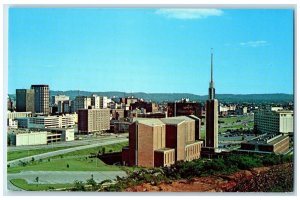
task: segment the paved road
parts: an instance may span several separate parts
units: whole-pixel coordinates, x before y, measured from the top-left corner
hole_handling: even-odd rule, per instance
[[[14,174],[8,174],[7,179],[8,179],[7,184],[8,182],[7,188],[11,191],[22,191],[21,189],[14,186],[9,180],[14,179],[23,179],[27,181],[27,183],[32,184],[36,184],[36,177],[39,177],[39,184],[63,184],[74,183],[74,181],[81,181],[86,182],[86,180],[91,178],[93,175],[93,179],[98,183],[104,180],[108,179],[113,180],[118,176],[123,177],[127,174],[123,171],[100,171],[102,172],[96,171],[72,171],[74,172],[66,171],[22,171],[22,172]]]
[[[31,161],[32,157],[36,160],[42,159],[67,153],[79,150],[91,148],[105,145],[114,144],[128,141],[128,139],[126,138],[112,138],[109,140],[101,140],[94,144],[93,144],[82,146],[75,147],[61,150],[54,151],[36,155],[31,156],[18,159],[6,162],[11,166],[19,165],[20,161],[23,162]]]

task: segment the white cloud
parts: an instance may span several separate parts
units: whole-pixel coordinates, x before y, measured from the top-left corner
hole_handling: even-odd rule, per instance
[[[255,41],[241,42],[240,45],[243,46],[255,47],[259,47],[269,45],[269,44],[268,42],[263,40],[258,40],[260,41]]]
[[[168,18],[185,19],[201,19],[206,18],[210,16],[219,16],[223,15],[223,11],[219,9],[159,9],[154,13],[165,16]]]

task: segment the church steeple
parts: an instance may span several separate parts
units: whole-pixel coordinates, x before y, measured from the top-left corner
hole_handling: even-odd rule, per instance
[[[212,100],[215,98],[215,91],[213,79],[213,49],[211,49],[211,80],[209,86],[209,99]]]

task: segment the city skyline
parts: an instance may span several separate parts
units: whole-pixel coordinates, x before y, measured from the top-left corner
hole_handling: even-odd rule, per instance
[[[207,88],[210,78],[210,49],[214,47],[214,78],[218,94],[228,93],[233,94],[282,93],[293,94],[293,9],[157,9],[93,8],[89,9],[71,8],[42,8],[10,8],[9,12],[8,71],[8,90],[9,94],[15,93],[15,89],[28,88],[32,84],[48,84],[51,90],[119,91],[124,92],[169,93],[191,93],[199,95],[207,95]]]

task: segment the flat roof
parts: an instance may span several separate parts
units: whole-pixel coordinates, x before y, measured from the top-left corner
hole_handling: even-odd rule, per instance
[[[179,116],[175,117],[169,117],[172,119],[182,119],[186,121],[195,121],[195,120],[187,116]]]
[[[268,143],[268,144],[272,144],[273,145],[288,137],[290,136],[286,135],[282,135],[282,136],[273,140]]]
[[[168,124],[177,125],[185,121],[184,119],[170,118],[162,118],[164,119],[160,119],[163,123]]]
[[[35,130],[23,129],[10,129],[9,131],[8,129],[8,134],[32,134],[43,133],[47,133],[47,134],[51,132],[45,131],[47,130],[39,131]]]
[[[247,142],[243,142],[243,143],[254,144],[260,144],[271,145],[275,144],[283,139],[287,137],[288,137],[290,136],[286,136],[281,134],[266,134],[264,135],[263,135]]]
[[[135,118],[134,117],[133,122],[136,122],[150,126],[154,126],[165,125],[165,123],[163,123],[160,119],[154,118]]]
[[[171,151],[175,151],[175,149],[174,148],[160,148],[162,149],[158,149],[154,151],[161,152]]]

